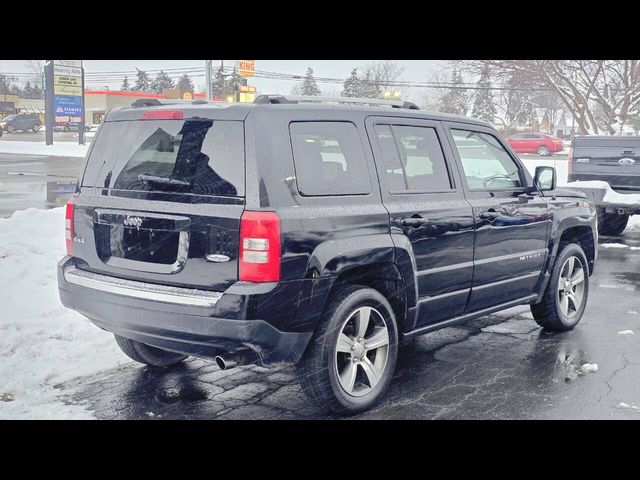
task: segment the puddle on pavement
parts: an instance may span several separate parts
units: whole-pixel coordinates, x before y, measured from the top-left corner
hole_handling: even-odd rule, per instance
[[[208,397],[206,390],[192,387],[188,388],[172,387],[173,388],[161,389],[156,392],[156,399],[160,402],[166,404],[171,404],[179,402],[194,403],[206,400]]]

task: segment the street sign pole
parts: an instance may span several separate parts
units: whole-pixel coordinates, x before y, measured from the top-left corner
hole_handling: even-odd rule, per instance
[[[82,113],[81,120],[78,125],[78,141],[79,145],[85,145],[85,130],[86,118],[85,97],[84,92],[85,88],[84,73],[83,63],[81,60],[81,70],[82,78],[81,82],[82,90]]]
[[[205,85],[205,89],[207,100],[208,101],[210,101],[212,97],[211,79],[212,69],[212,64],[211,60],[206,60],[205,62],[206,78]]]
[[[55,123],[54,100],[54,60],[47,60],[44,68],[45,90],[45,141],[46,145],[53,145],[53,128]]]

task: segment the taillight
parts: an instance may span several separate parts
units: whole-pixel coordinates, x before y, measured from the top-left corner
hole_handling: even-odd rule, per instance
[[[68,256],[73,256],[73,247],[74,225],[74,215],[75,203],[76,197],[72,197],[66,205],[65,224],[65,231],[66,251]]]
[[[142,120],[157,120],[161,119],[180,120],[184,119],[184,112],[181,110],[146,110],[142,116]]]
[[[572,145],[569,149],[568,156],[568,173],[571,174],[572,172],[573,158],[573,154],[574,150]]]
[[[280,280],[281,243],[280,235],[281,233],[280,220],[276,213],[269,212],[245,211],[241,217],[240,230],[239,261],[239,280],[253,282],[276,282]]]

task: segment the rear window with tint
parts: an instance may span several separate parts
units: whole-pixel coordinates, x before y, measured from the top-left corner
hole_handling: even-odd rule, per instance
[[[359,133],[354,124],[346,122],[295,122],[290,124],[290,130],[298,189],[302,195],[309,196],[343,195],[366,194],[370,193],[370,181],[362,144]]]
[[[195,120],[174,120],[106,122],[102,126],[92,149],[82,186],[127,190],[182,193],[200,195],[227,196],[244,196],[244,136],[242,122],[235,121]]]

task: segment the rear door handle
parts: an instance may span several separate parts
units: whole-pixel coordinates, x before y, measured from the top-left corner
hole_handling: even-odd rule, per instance
[[[420,217],[410,217],[406,218],[401,219],[401,225],[404,226],[409,226],[415,228],[425,225],[429,223],[429,219],[428,218]]]
[[[492,221],[497,219],[500,215],[498,212],[493,211],[486,211],[488,212],[483,212],[478,215],[479,218],[483,220],[487,220]]]

